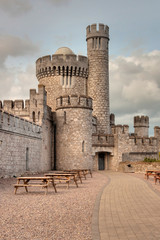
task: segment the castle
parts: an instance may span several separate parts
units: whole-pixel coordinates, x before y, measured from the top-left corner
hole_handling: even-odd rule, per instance
[[[21,174],[27,171],[33,172],[38,171],[74,169],[88,168],[101,170],[106,169],[117,170],[120,162],[125,161],[140,161],[147,157],[158,158],[160,143],[160,127],[154,127],[154,137],[148,137],[149,119],[147,116],[138,116],[134,117],[134,133],[129,133],[129,125],[115,125],[115,119],[114,114],[110,114],[109,93],[109,76],[108,65],[109,61],[108,54],[109,32],[108,26],[101,24],[98,25],[94,24],[86,28],[87,53],[88,57],[84,56],[76,56],[71,49],[64,47],[60,48],[51,56],[40,57],[36,62],[36,75],[39,82],[37,93],[35,89],[30,89],[30,99],[25,101],[21,100],[17,100],[13,101],[9,100],[0,101],[0,176]]]

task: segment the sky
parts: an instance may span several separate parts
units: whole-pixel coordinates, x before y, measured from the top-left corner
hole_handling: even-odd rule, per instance
[[[154,126],[160,126],[160,13],[159,15],[160,4],[160,0],[74,0],[0,0],[0,100],[29,99],[29,89],[33,88],[37,89],[38,81],[35,74],[35,61],[42,56],[54,54],[58,48],[63,46],[71,48],[75,54],[87,55],[86,34],[86,27],[94,23],[103,23],[109,26],[110,31],[109,54],[110,94],[110,112],[115,114],[116,124],[126,124],[130,126],[130,132],[133,132],[133,117],[139,115],[148,115],[150,119],[150,135],[153,135],[153,130]]]

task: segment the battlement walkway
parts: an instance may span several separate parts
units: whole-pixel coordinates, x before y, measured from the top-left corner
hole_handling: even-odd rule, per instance
[[[148,182],[128,174],[122,173],[116,173],[103,171],[102,174],[105,174],[110,180],[106,186],[103,189],[97,200],[93,216],[92,230],[93,234],[93,240],[119,240],[117,239],[126,240],[160,240],[160,195],[153,190],[147,183]]]

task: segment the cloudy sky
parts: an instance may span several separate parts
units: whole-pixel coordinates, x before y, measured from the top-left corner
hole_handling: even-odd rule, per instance
[[[38,82],[35,75],[35,60],[41,56],[51,55],[60,47],[65,46],[69,47],[77,54],[87,55],[86,44],[86,27],[93,23],[103,23],[108,25],[110,29],[110,43],[109,47],[110,63],[110,98],[111,112],[115,113],[116,117],[116,124],[129,124],[132,132],[133,118],[134,115],[148,115],[150,118],[151,134],[153,134],[153,126],[160,126],[160,13],[159,15],[160,4],[160,0],[65,0],[0,0],[0,87],[0,99],[27,99],[29,96],[29,88],[37,88]]]

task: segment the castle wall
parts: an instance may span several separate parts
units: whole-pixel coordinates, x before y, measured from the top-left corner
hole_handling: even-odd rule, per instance
[[[157,139],[153,137],[148,138],[146,137],[142,137],[130,136],[129,133],[129,128],[127,125],[121,126],[123,125],[118,125],[113,127],[112,128],[112,132],[114,135],[114,154],[113,165],[113,169],[116,170],[120,162],[128,160],[127,159],[127,155],[129,159],[129,161],[140,161],[144,160],[145,156],[157,156],[158,158],[157,145]]]
[[[11,176],[23,173],[26,171],[30,171],[32,172],[41,170],[41,152],[42,140],[41,127],[39,126],[4,112],[0,111],[0,160],[1,158],[0,165],[0,176],[11,175]]]
[[[36,89],[30,89],[30,98],[29,100],[25,100],[25,102],[22,100],[14,100],[16,101],[8,100],[4,100],[2,105],[2,101],[0,104],[0,109],[16,116],[26,119],[26,120],[35,122],[37,124],[42,124],[42,120],[44,115],[44,108],[48,108],[47,111],[51,111],[48,109],[50,108],[46,106],[46,93],[45,89],[43,85],[39,85],[38,88],[38,92],[36,92]]]
[[[158,139],[157,140],[158,151],[160,154],[160,127],[156,126],[154,128],[154,137]]]
[[[57,109],[56,114],[57,134],[56,138],[57,140],[56,144],[57,148],[57,169],[59,170],[72,169],[93,168],[92,149],[92,101],[91,99],[83,96],[79,97],[75,95],[68,97],[62,97],[57,99]]]
[[[7,113],[0,110],[0,170],[0,176],[11,176],[15,175],[22,174],[27,171],[32,172],[42,171],[46,171],[51,169],[51,159],[52,155],[50,142],[51,140],[51,129],[48,127],[51,126],[49,121],[42,126],[37,125],[32,122],[29,122],[25,120]]]

